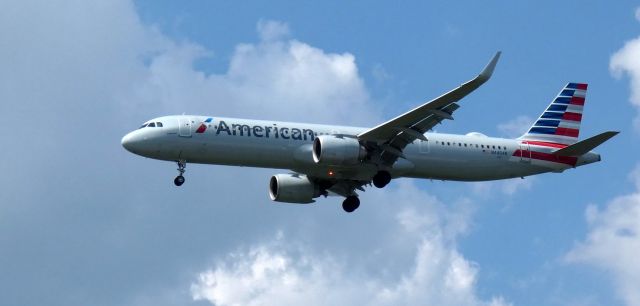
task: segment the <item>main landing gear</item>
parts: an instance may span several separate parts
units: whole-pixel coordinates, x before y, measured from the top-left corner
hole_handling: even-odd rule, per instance
[[[177,161],[177,162],[179,174],[174,180],[174,184],[177,186],[180,186],[184,184],[185,180],[185,179],[183,175],[185,171],[186,165],[186,161],[182,160]]]
[[[382,188],[386,186],[391,180],[391,175],[389,172],[385,171],[378,171],[373,177],[373,182],[374,186],[378,188]]]
[[[342,206],[344,211],[350,213],[354,211],[359,207],[360,203],[359,197],[351,195],[353,196],[348,196],[343,202]]]

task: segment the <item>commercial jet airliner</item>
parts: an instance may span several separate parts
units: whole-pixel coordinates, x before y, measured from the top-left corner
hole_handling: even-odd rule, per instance
[[[345,198],[342,204],[344,211],[352,212],[360,206],[357,190],[363,192],[367,186],[385,187],[393,178],[405,177],[460,181],[482,181],[515,178],[550,172],[557,172],[600,161],[601,157],[592,150],[618,133],[611,130],[578,142],[578,137],[587,87],[584,83],[568,83],[524,135],[515,139],[493,138],[474,131],[465,135],[457,135],[427,132],[446,119],[453,119],[452,115],[460,106],[460,100],[482,85],[491,77],[500,55],[499,51],[478,76],[454,89],[397,117],[372,128],[368,128],[240,119],[190,115],[168,116],[152,119],[122,138],[122,145],[130,152],[149,158],[177,162],[179,174],[173,182],[180,187],[185,181],[184,174],[187,163],[211,164],[286,169],[290,173],[276,174],[269,179],[268,189],[271,200],[290,203],[313,203],[317,197],[336,194]]]

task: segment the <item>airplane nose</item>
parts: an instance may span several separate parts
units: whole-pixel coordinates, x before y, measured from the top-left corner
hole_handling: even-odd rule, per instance
[[[123,137],[121,141],[122,146],[128,151],[132,153],[136,153],[136,147],[138,142],[139,142],[136,138],[134,134],[134,132],[130,132]]]

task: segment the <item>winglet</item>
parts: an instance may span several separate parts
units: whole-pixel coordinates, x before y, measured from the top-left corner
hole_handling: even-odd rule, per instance
[[[491,60],[486,66],[483,70],[478,77],[483,82],[488,80],[492,75],[499,59],[502,51],[498,51]]]
[[[580,156],[587,153],[611,138],[617,135],[620,132],[614,131],[608,131],[578,142],[576,143],[556,151],[551,154],[561,156]]]

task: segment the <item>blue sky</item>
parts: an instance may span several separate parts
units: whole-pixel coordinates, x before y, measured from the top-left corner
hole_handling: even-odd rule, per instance
[[[3,2],[0,12],[0,117],[6,125],[1,134],[11,145],[0,151],[3,172],[0,202],[0,304],[13,305],[271,305],[326,304],[433,305],[640,305],[640,266],[635,256],[640,253],[640,175],[638,153],[640,90],[640,19],[636,4],[625,1],[547,1],[532,3],[458,1],[404,2],[400,4],[331,1],[309,2],[128,1]],[[433,182],[426,180],[397,180],[384,190],[367,190],[360,210],[349,215],[342,212],[336,197],[307,206],[273,204],[266,195],[267,177],[285,170],[188,165],[186,185],[177,190],[172,184],[176,166],[131,155],[119,146],[120,137],[147,119],[166,114],[186,113],[339,124],[374,125],[450,89],[478,73],[497,49],[504,53],[492,79],[463,101],[455,119],[438,127],[437,132],[464,133],[477,130],[489,135],[514,136],[531,122],[568,81],[590,83],[580,137],[614,129],[623,132],[599,149],[603,162],[558,174],[548,174],[522,180],[482,183]]]

